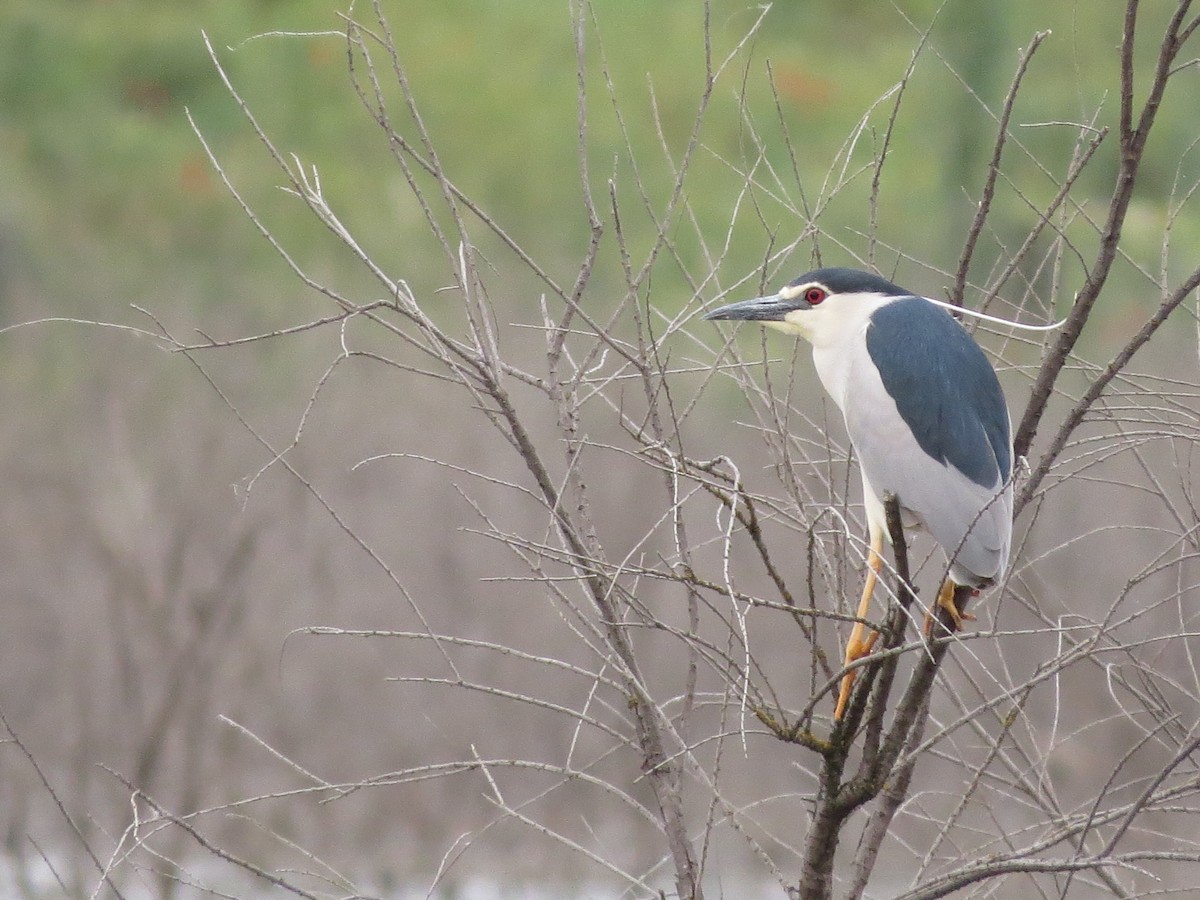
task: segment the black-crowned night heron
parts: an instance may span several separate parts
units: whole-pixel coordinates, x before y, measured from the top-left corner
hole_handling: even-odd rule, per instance
[[[864,625],[882,561],[881,552],[887,529],[883,500],[887,492],[896,495],[905,527],[925,529],[947,553],[950,568],[937,600],[960,628],[963,615],[954,600],[956,586],[985,587],[1002,577],[1009,557],[1012,527],[1012,447],[1010,418],[996,374],[978,345],[945,309],[874,274],[846,268],[822,268],[791,281],[776,294],[727,305],[705,314],[705,319],[750,320],[809,340],[819,380],[841,410],[860,465],[870,541],[865,585],[845,656],[847,665],[871,652],[877,633],[865,637]],[[834,718],[842,718],[854,681],[853,668],[843,679]]]

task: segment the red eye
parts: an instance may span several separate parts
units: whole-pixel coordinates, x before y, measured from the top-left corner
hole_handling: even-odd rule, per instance
[[[814,306],[819,305],[825,299],[827,295],[825,291],[818,287],[809,287],[804,294],[804,298],[810,305]]]

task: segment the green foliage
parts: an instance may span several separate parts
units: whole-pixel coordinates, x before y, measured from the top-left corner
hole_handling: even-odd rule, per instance
[[[185,119],[189,109],[234,181],[306,266],[339,267],[339,252],[276,186],[282,182],[217,75],[200,36],[206,30],[231,78],[279,147],[319,170],[326,193],[384,262],[419,282],[427,244],[419,210],[406,198],[383,138],[352,92],[345,43],[335,35],[339,7],[323,1],[174,4],[140,0],[96,2],[8,0],[0,11],[0,164],[8,177],[0,191],[0,228],[33,273],[37,309],[119,318],[130,301],[210,319],[209,310],[263,324],[300,289],[275,286],[282,266],[225,193]],[[384,3],[407,72],[447,172],[537,257],[568,272],[586,245],[577,154],[575,55],[567,10],[539,2],[396,2]],[[1090,25],[1070,9],[1025,2],[987,7],[951,3],[942,11],[909,86],[892,144],[878,212],[881,268],[892,269],[901,253],[952,268],[996,129],[980,102],[998,110],[1018,52],[1037,29],[1054,28],[1057,34],[1033,63],[1038,86],[1022,97],[1016,122],[1079,120],[1105,96],[1102,126],[1116,114],[1112,23]],[[702,134],[696,168],[703,172],[687,197],[707,238],[718,245],[727,233],[740,182],[728,169],[754,163],[748,128],[759,131],[793,204],[799,199],[782,130],[793,140],[804,195],[815,203],[853,125],[901,78],[920,35],[941,4],[905,4],[911,24],[890,6],[868,3],[777,4],[743,64],[720,82]],[[703,21],[699,4],[646,4],[600,0],[587,40],[591,187],[601,197],[611,177],[626,209],[637,208],[625,131],[642,178],[659,200],[671,190],[671,171],[686,147],[703,80]],[[759,196],[762,221],[744,204],[729,252],[732,267],[751,270],[771,237],[784,244],[804,229],[790,209]],[[859,254],[868,217],[869,174],[860,176],[823,216],[825,230]],[[712,5],[715,62],[722,61],[759,13],[754,6],[722,0]],[[1060,176],[1076,132],[1072,128],[1020,129],[1021,138]],[[852,155],[850,171],[867,164],[879,150],[891,103],[877,105]],[[1008,191],[998,202],[996,241],[1026,231],[1031,212]],[[652,239],[654,222],[624,222],[634,249]],[[1054,183],[1047,177],[1022,183],[1036,202],[1053,194]],[[1112,167],[1101,162],[1088,188],[1107,197]],[[700,247],[680,226],[680,254],[699,260]],[[735,94],[744,88],[757,119],[743,121]],[[1016,172],[1036,167],[1014,149],[1005,161]],[[659,282],[655,300],[671,307],[676,286]],[[1176,171],[1155,171],[1166,198]],[[1195,221],[1183,221],[1179,239],[1196,239]],[[1160,148],[1163,160],[1179,159],[1179,144]],[[913,283],[937,291],[940,279],[921,276]],[[962,74],[977,100],[947,71],[946,63]],[[769,63],[782,114],[776,122]],[[1187,141],[1190,128],[1180,123],[1173,140]],[[1165,210],[1145,210],[1156,229]],[[848,254],[826,245],[838,262]]]

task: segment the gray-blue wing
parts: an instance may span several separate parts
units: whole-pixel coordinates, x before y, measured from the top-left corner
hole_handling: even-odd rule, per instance
[[[882,307],[873,314],[866,336],[868,354],[852,361],[842,405],[849,433],[859,458],[865,483],[877,499],[890,490],[950,555],[956,553],[952,575],[963,584],[999,577],[1006,565],[1011,538],[1011,438],[1007,409],[995,374],[981,350],[949,315],[921,298],[908,298]]]

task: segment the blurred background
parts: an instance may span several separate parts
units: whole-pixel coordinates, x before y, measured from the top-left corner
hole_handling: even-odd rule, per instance
[[[206,33],[236,88],[278,147],[319,170],[324,193],[374,257],[424,297],[449,283],[444,261],[349,78],[339,5],[323,0],[6,0],[0,7],[0,465],[0,710],[39,768],[12,745],[0,747],[0,826],[5,836],[4,896],[87,894],[96,877],[45,784],[95,845],[114,853],[131,818],[126,779],[175,812],[270,794],[243,817],[233,806],[211,827],[231,846],[266,865],[288,857],[291,840],[381,893],[428,881],[458,837],[493,820],[478,774],[353,794],[326,806],[287,794],[312,782],[262,743],[319,778],[338,783],[467,756],[528,757],[571,740],[557,720],[528,711],[498,715],[487,697],[404,691],[386,678],[429,671],[438,654],[426,644],[292,635],[303,626],[411,630],[423,616],[436,631],[550,648],[571,643],[564,624],[515,585],[480,580],[519,570],[505,549],[469,533],[480,522],[444,470],[367,458],[400,451],[516,479],[515,460],[497,460],[494,434],[480,417],[448,414],[463,397],[393,369],[356,361],[321,383],[340,346],[337,331],[315,330],[187,358],[114,323],[191,342],[273,332],[334,312],[328,299],[304,286],[251,224],[216,174],[186,116],[189,112],[233,183],[305,271],[362,302],[379,292],[336,240],[279,188],[283,180],[205,51]],[[803,228],[775,207],[749,226],[731,219],[752,127],[780,172],[794,171],[811,203],[840,168],[864,166],[877,151],[892,103],[874,104],[902,78],[924,29],[938,16],[897,120],[878,209],[876,263],[903,284],[940,297],[957,261],[992,148],[995,121],[1021,48],[1050,28],[1014,117],[1018,138],[1055,178],[1066,172],[1077,130],[1034,123],[1115,120],[1120,12],[1072,3],[827,2],[777,5],[714,93],[687,199],[730,272],[754,272],[773,234],[797,235]],[[398,49],[446,171],[556,278],[569,283],[587,245],[577,157],[575,52],[567,3],[383,0]],[[612,176],[629,208],[635,207],[623,130],[658,204],[673,184],[660,143],[681,154],[692,128],[705,68],[699,4],[595,1],[589,9],[589,157],[596,191]],[[1151,308],[1140,266],[1157,273],[1172,186],[1197,177],[1195,90],[1170,93],[1125,237],[1127,255],[1081,346],[1081,356],[1103,363]],[[600,874],[553,850],[530,852],[525,830],[507,821],[473,845],[448,882],[462,892],[478,880],[584,883]],[[1021,240],[1057,185],[1029,156],[1011,153],[1008,180],[973,271],[980,279]],[[867,254],[869,171],[822,212],[825,263],[846,265]],[[1128,580],[1121,558],[1143,539],[1145,560],[1160,547],[1144,535],[1064,558],[1045,594],[1077,577]],[[727,429],[741,397],[714,391],[695,425],[695,457],[755,446]],[[719,0],[710,6],[715,58],[723,60],[757,19],[757,6]],[[1194,317],[1164,334],[1153,368],[1196,376]],[[1047,315],[1066,309],[1082,273],[1069,259],[1058,282],[1032,271],[1024,284]],[[502,319],[535,322],[537,289],[517,281],[492,298]],[[1076,191],[1102,211],[1112,188],[1114,144],[1105,148]],[[651,283],[652,302],[672,316],[693,299],[687,280],[667,269]],[[147,863],[120,876],[136,896],[186,892]],[[509,662],[480,654],[464,670],[483,683],[521,683]],[[638,483],[614,483],[604,498],[640,534]],[[1200,245],[1200,219],[1193,209],[1173,222],[1172,248]],[[1079,504],[1065,504],[1042,525],[1084,532]],[[615,819],[602,839],[636,857],[636,836]],[[619,265],[599,266],[589,291],[623,290]],[[192,846],[178,829],[157,839],[165,856],[185,855]],[[685,263],[703,267],[703,248],[682,228],[678,244]],[[625,226],[632,247],[650,246],[652,224],[632,219]],[[1003,374],[1016,415],[1026,386],[1015,366]],[[1169,277],[1195,266],[1194,249],[1166,258]],[[304,427],[288,458],[301,478],[270,462]],[[471,496],[485,505],[507,495],[474,483]],[[848,137],[867,116],[858,144],[843,159]],[[810,268],[807,244],[788,269]],[[548,803],[540,817],[572,817]],[[1144,16],[1152,37],[1157,3]]]

